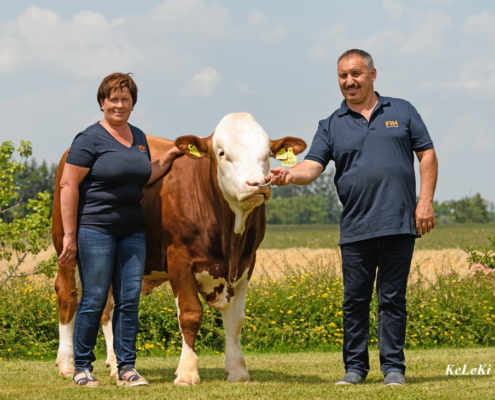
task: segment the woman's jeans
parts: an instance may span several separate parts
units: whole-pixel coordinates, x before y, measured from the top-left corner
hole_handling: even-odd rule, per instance
[[[138,327],[138,309],[146,254],[145,231],[141,231],[123,236],[103,233],[89,228],[79,228],[77,239],[77,260],[82,287],[82,297],[79,304],[75,321],[74,344],[75,370],[88,369],[92,371],[92,362],[96,360],[93,351],[96,343],[101,316],[107,301],[110,285],[113,284],[114,310],[113,318],[114,348],[119,369],[127,365],[134,365],[136,357],[136,339]]]
[[[344,284],[344,336],[343,353],[346,372],[352,371],[365,378],[370,368],[368,351],[370,305],[376,273],[376,286],[378,302],[378,340],[381,369],[385,375],[391,372],[399,372],[404,374],[405,370],[403,348],[405,343],[406,323],[407,314],[406,309],[406,288],[415,241],[415,236],[409,235],[390,235],[346,244],[341,246]]]

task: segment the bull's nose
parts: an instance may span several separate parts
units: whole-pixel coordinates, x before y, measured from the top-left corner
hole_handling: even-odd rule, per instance
[[[272,177],[271,175],[267,175],[269,176],[259,178],[259,179],[248,180],[246,183],[250,186],[257,187],[255,186],[262,187],[269,186],[272,181]]]

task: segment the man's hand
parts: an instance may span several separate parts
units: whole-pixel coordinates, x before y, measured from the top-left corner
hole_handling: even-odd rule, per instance
[[[436,223],[435,221],[435,217],[434,213],[433,204],[429,202],[425,202],[419,201],[417,206],[415,215],[416,223],[416,230],[419,235],[423,235],[430,232],[434,228]]]
[[[284,186],[289,184],[292,182],[293,178],[289,170],[285,168],[281,167],[280,167],[275,168],[270,170],[271,174],[271,185],[274,186]]]

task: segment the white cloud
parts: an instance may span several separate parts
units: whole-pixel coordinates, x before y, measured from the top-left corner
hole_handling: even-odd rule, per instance
[[[217,90],[220,82],[221,81],[220,76],[216,70],[212,68],[205,68],[205,69],[197,73],[187,82],[182,91],[183,95],[193,96],[211,97]]]
[[[255,10],[249,13],[248,20],[248,31],[254,33],[261,41],[268,42],[272,43],[282,41],[286,37],[288,33],[288,29],[285,24],[280,22],[276,22],[270,23],[267,19],[266,15],[259,11]]]
[[[483,11],[481,14],[469,16],[462,26],[463,32],[477,40],[482,41],[487,41],[492,45],[495,38],[495,15],[494,15],[487,11]]]
[[[404,6],[401,2],[397,1],[389,0],[383,0],[382,5],[385,10],[389,15],[389,21],[396,21],[402,15],[404,10]]]
[[[474,94],[478,100],[495,101],[495,54],[487,50],[487,44],[491,45],[495,38],[495,15],[485,11],[480,14],[469,16],[462,26],[462,32],[464,35],[452,53],[446,69],[451,71],[450,75],[445,75],[445,79],[441,81],[424,82],[420,88],[433,89],[455,89],[466,94]]]
[[[453,26],[451,19],[447,14],[439,11],[431,11],[426,13],[402,6],[398,3],[387,0],[382,5],[393,20],[402,13],[408,15],[408,24],[397,26],[393,23],[383,27],[378,27],[374,32],[370,31],[369,35],[356,40],[352,37],[353,31],[344,23],[321,30],[315,37],[314,44],[310,54],[310,58],[317,61],[323,60],[328,61],[329,57],[335,58],[337,54],[351,48],[362,48],[374,55],[382,54],[388,58],[388,54],[393,54],[395,58],[399,56],[405,59],[415,59],[428,57],[440,57],[440,52],[446,48],[447,33]]]
[[[429,4],[441,6],[444,5],[450,5],[452,4],[452,0],[427,0]]]
[[[495,128],[492,123],[486,119],[475,114],[467,114],[460,117],[453,122],[449,131],[440,145],[441,148],[448,152],[457,153],[461,151],[467,153],[472,150],[485,151],[495,150]]]
[[[453,27],[451,19],[447,14],[439,11],[431,11],[425,14],[423,13],[416,13],[410,26],[410,31],[405,40],[404,45],[401,49],[401,53],[405,56],[411,57],[433,55],[445,48],[445,40],[448,30]]]
[[[160,69],[164,71],[178,71],[187,64],[192,64],[196,56],[195,49],[199,46],[204,46],[229,38],[230,18],[227,10],[214,3],[209,4],[201,0],[167,0],[141,15],[110,20],[97,12],[81,11],[69,20],[64,20],[56,12],[38,7],[30,7],[14,21],[0,25],[0,72],[24,72],[32,70],[35,64],[38,71],[57,76],[61,74],[75,77],[90,78],[98,77],[114,71],[149,70],[151,64],[153,69]]]
[[[319,31],[315,39],[315,44],[312,49],[310,55],[310,59],[317,61],[324,60],[331,56],[335,57],[335,48],[342,48],[347,45],[342,46],[340,45],[347,41],[346,37],[347,33],[347,26],[344,22],[327,28]]]
[[[2,123],[6,128],[6,132],[16,134],[10,140],[17,142],[21,139],[31,141],[33,145],[33,150],[37,160],[41,155],[41,159],[57,160],[71,143],[78,130],[95,122],[100,113],[96,99],[96,89],[87,85],[80,85],[68,84],[61,88],[46,88],[40,91],[24,94],[20,94],[6,101],[0,101]]]

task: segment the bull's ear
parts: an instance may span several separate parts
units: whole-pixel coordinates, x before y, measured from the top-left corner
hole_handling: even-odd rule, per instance
[[[295,155],[299,154],[305,150],[307,146],[305,141],[299,138],[293,137],[287,137],[275,140],[271,140],[270,148],[271,152],[270,156],[273,157],[283,148],[287,151],[290,148],[292,148]]]
[[[208,138],[203,138],[191,135],[178,137],[175,141],[175,146],[181,150],[185,154],[189,156],[194,159],[202,158],[208,155]]]

